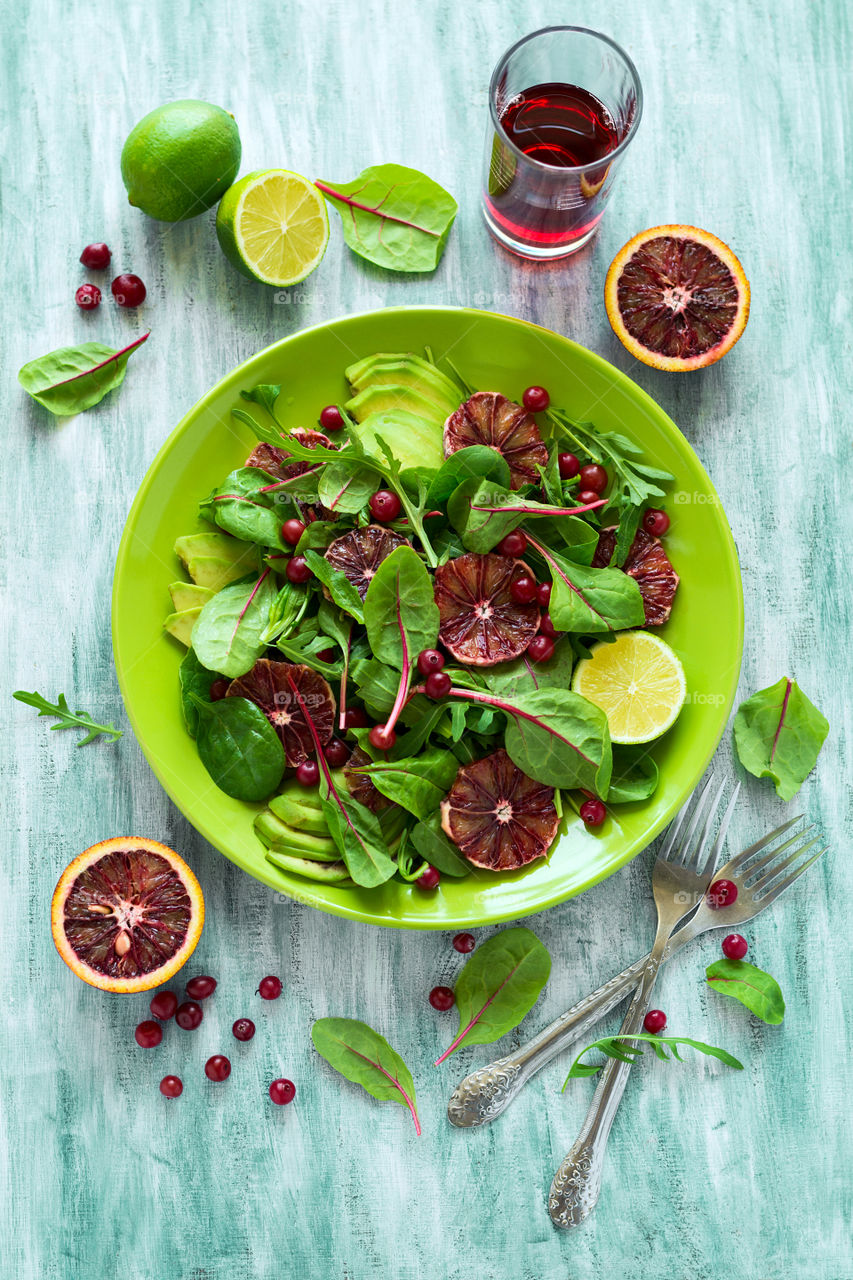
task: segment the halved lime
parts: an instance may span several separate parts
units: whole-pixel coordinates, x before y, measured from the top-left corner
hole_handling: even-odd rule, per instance
[[[573,672],[572,689],[602,709],[607,716],[612,742],[619,744],[641,744],[659,737],[671,727],[682,709],[686,696],[686,681],[681,663],[671,648],[657,636],[642,630],[621,632],[613,642],[603,642],[593,647],[589,658],[581,661]]]
[[[251,172],[226,191],[217,211],[216,230],[220,245],[231,263],[246,276],[272,286],[287,287],[304,280],[318,265],[324,255],[329,236],[327,212],[323,196],[311,182],[296,173],[281,169]]]

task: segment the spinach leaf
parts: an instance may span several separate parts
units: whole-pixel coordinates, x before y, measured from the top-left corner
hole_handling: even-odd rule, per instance
[[[423,859],[442,873],[452,878],[463,878],[471,874],[473,868],[461,855],[457,847],[449,838],[441,827],[441,818],[439,813],[433,813],[427,818],[420,821],[412,828],[409,838],[413,846]]]
[[[642,595],[635,580],[619,569],[605,568],[595,569],[571,562],[538,542],[527,532],[528,541],[544,558],[551,572],[552,588],[549,611],[554,626],[558,631],[591,634],[642,625],[645,617]]]
[[[193,649],[189,648],[182,661],[179,670],[179,678],[183,719],[190,737],[196,738],[198,723],[198,711],[192,700],[193,693],[207,702],[211,685],[217,674],[210,671],[202,665]]]
[[[18,380],[29,395],[55,416],[72,416],[96,405],[111,391],[123,383],[129,356],[147,340],[149,332],[119,351],[96,341],[57,349],[22,366],[18,373]]]
[[[772,976],[745,961],[722,958],[706,968],[706,979],[711,989],[739,1000],[757,1017],[768,1024],[777,1025],[783,1021],[785,1010],[785,1002],[779,985]]]
[[[271,571],[267,569],[255,582],[242,581],[221,589],[203,607],[193,629],[192,646],[200,662],[208,669],[233,678],[247,673],[262,654],[266,645],[264,635],[272,607],[277,595]]]
[[[382,794],[420,819],[426,819],[436,811],[456,777],[457,763],[454,757],[440,748],[429,748],[420,755],[392,760],[385,758],[353,770],[368,777]]]
[[[659,775],[658,768],[654,760],[648,753],[648,748],[643,746],[614,746],[613,751],[613,772],[607,798],[610,803],[632,803],[642,801],[651,797],[657,788]]]
[[[407,272],[428,272],[435,269],[441,256],[458,207],[452,196],[434,181],[415,169],[395,164],[368,167],[349,183],[333,183],[317,180],[315,185],[340,213],[344,238],[351,249],[360,256],[384,268]]]
[[[267,547],[290,550],[280,535],[283,516],[280,503],[270,488],[273,483],[269,475],[260,468],[242,467],[230,473],[223,485],[214,490],[200,506],[201,514],[235,537]]]
[[[408,703],[401,717],[404,723],[413,725],[404,735],[398,737],[395,750],[405,756],[411,757],[421,750],[432,732],[448,711],[447,703],[431,702],[419,695]],[[365,703],[370,710],[372,694],[362,693]],[[393,695],[391,700],[378,715],[386,714],[393,704]]]
[[[364,467],[358,468],[338,463],[328,463],[323,467],[318,484],[318,494],[320,502],[330,511],[338,515],[359,513],[377,488],[376,471]]]
[[[372,1096],[382,1101],[388,1100],[400,1103],[410,1111],[417,1135],[422,1134],[416,1107],[415,1089],[411,1074],[403,1060],[382,1036],[365,1023],[354,1019],[326,1017],[315,1021],[311,1030],[312,1040],[316,1049],[332,1068],[348,1080],[361,1086]]]
[[[487,553],[508,533],[519,527],[522,523],[538,517],[548,517],[555,520],[576,518],[575,512],[586,508],[568,508],[543,504],[506,489],[499,488],[493,482],[474,477],[457,486],[447,503],[448,518],[459,533],[467,550],[479,553]]]
[[[197,743],[199,757],[216,785],[234,799],[255,802],[265,800],[278,786],[284,773],[285,763],[284,749],[276,731],[259,707],[245,698],[227,697],[214,703],[207,702],[195,693],[190,693],[189,697],[198,712]]]
[[[364,608],[360,597],[355,587],[343,573],[331,565],[325,558],[316,551],[309,548],[304,551],[305,559],[314,576],[326,587],[335,603],[359,622],[364,623]]]
[[[464,1042],[470,1045],[491,1043],[519,1024],[535,1003],[550,974],[551,962],[547,949],[528,928],[514,927],[503,931],[480,945],[463,968],[455,988],[456,1003],[459,1011],[459,1032],[450,1047],[440,1056],[435,1065],[445,1060]]]
[[[559,518],[543,517],[537,520],[536,531],[537,539],[549,547],[557,545],[561,553],[567,556],[572,562],[590,566],[598,546],[599,532],[583,517],[569,515]]]
[[[439,614],[429,573],[418,555],[409,545],[399,547],[381,562],[369,585],[364,604],[364,621],[372,651],[376,658],[406,673],[422,650],[435,647],[438,638]]]
[[[683,1037],[665,1037],[643,1033],[629,1035],[619,1034],[596,1041],[586,1047],[575,1060],[563,1085],[563,1092],[571,1079],[594,1076],[604,1064],[594,1064],[581,1062],[588,1052],[597,1049],[604,1053],[607,1057],[626,1062],[630,1062],[643,1053],[642,1046],[631,1042],[638,1041],[650,1043],[657,1057],[662,1060],[670,1060],[664,1046],[670,1047],[674,1058],[679,1062],[683,1061],[677,1049],[677,1045],[686,1045],[706,1055],[717,1059],[735,1069],[743,1069],[743,1065],[725,1050],[694,1040]]]
[[[524,655],[510,662],[500,663],[493,667],[483,669],[484,682],[489,691],[511,698],[518,694],[534,692],[542,688],[569,689],[575,659],[575,655],[569,639],[557,640],[553,656],[546,661],[534,664]]]
[[[115,728],[113,724],[101,725],[96,723],[88,713],[81,711],[71,712],[65,694],[59,694],[57,703],[51,703],[37,692],[15,691],[12,697],[22,703],[37,709],[39,717],[46,716],[57,718],[59,723],[50,726],[51,731],[62,730],[70,728],[81,728],[86,730],[85,736],[78,740],[76,746],[86,746],[101,735],[105,735],[108,743],[115,742],[123,735],[123,731]]]
[[[733,725],[734,743],[741,763],[747,771],[757,777],[771,777],[778,795],[785,801],[792,799],[814,766],[829,729],[828,721],[793,680],[783,677],[776,684],[754,694],[739,706]]]
[[[320,794],[322,810],[331,836],[338,848],[350,874],[355,883],[366,888],[374,888],[390,879],[395,874],[396,866],[387,851],[387,842],[382,832],[378,818],[352,796],[337,789],[327,767],[321,767]]]
[[[427,496],[427,504],[431,507],[443,507],[460,484],[474,477],[479,477],[507,489],[510,483],[510,469],[504,457],[488,446],[474,445],[459,450],[446,459],[432,480]]]

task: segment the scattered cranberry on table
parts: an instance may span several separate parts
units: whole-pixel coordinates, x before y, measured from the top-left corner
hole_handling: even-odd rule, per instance
[[[336,405],[330,405],[322,408],[319,419],[320,424],[325,431],[331,432],[335,432],[343,428],[344,424],[342,415]]]
[[[240,1018],[235,1021],[232,1026],[232,1034],[239,1042],[248,1042],[254,1037],[256,1029],[253,1021],[247,1018]]]
[[[304,522],[296,518],[290,518],[283,523],[281,527],[281,535],[284,541],[292,546],[296,546],[305,530],[306,526]]]
[[[579,813],[581,819],[587,827],[598,827],[604,823],[606,816],[606,808],[603,802],[597,798],[585,800],[580,806]]]
[[[452,943],[455,950],[462,954],[467,954],[475,950],[476,942],[474,935],[468,932],[463,932],[454,936]]]
[[[455,1004],[455,995],[451,988],[444,986],[438,986],[433,988],[429,995],[429,1001],[432,1007],[437,1010],[443,1012],[449,1010]]]
[[[436,888],[440,881],[440,873],[436,868],[428,864],[426,868],[418,878],[414,882],[417,887],[423,890],[431,890]]]
[[[643,1025],[646,1032],[656,1035],[661,1033],[666,1027],[667,1021],[666,1015],[664,1011],[657,1009],[653,1009],[648,1011],[644,1019]]]
[[[329,765],[333,768],[339,768],[345,765],[351,754],[350,749],[346,743],[337,738],[333,738],[324,748],[324,754]]]
[[[268,975],[261,980],[259,984],[258,993],[264,1000],[273,1000],[278,999],[281,994],[282,988],[281,980],[276,976],[272,975]]]
[[[396,734],[394,730],[389,728],[385,725],[377,725],[370,729],[368,737],[371,744],[378,750],[384,752],[389,751],[394,745],[396,741]]]
[[[229,685],[229,680],[222,678],[218,678],[211,683],[209,694],[210,700],[214,702],[222,699],[226,696]]]
[[[549,581],[538,584],[536,595],[537,602],[541,608],[546,609],[549,607],[552,590],[552,585]]]
[[[571,452],[558,453],[558,468],[561,479],[571,479],[577,476],[580,470],[580,463],[578,458]]]
[[[351,708],[346,711],[344,715],[344,730],[367,727],[369,721],[366,712],[361,708]]]
[[[135,1030],[135,1038],[138,1045],[143,1048],[152,1048],[157,1046],[161,1043],[163,1036],[163,1030],[159,1023],[152,1020],[147,1020],[140,1023]]]
[[[269,1089],[269,1096],[273,1103],[277,1105],[286,1105],[290,1103],[295,1096],[296,1090],[293,1082],[285,1078],[280,1078],[271,1082]]]
[[[205,1064],[204,1070],[207,1078],[214,1082],[221,1082],[225,1080],[230,1076],[231,1070],[231,1065],[229,1059],[223,1055],[219,1054],[210,1057]]]
[[[307,760],[300,763],[296,769],[296,779],[299,784],[306,787],[313,787],[317,785],[319,781],[319,767],[316,760]]]
[[[417,660],[417,664],[420,674],[426,677],[435,672],[440,672],[445,664],[445,659],[442,653],[435,649],[425,649],[419,654]]]
[[[179,1097],[183,1091],[183,1084],[180,1078],[174,1075],[166,1075],[161,1081],[159,1087],[161,1094],[170,1099]]]
[[[163,1020],[170,1020],[175,1014],[178,1004],[178,999],[175,993],[169,990],[165,990],[155,994],[150,1001],[150,1011],[154,1017]]]
[[[527,539],[523,531],[517,529],[506,535],[498,544],[496,550],[501,554],[513,558],[517,558],[524,554],[527,547]]]
[[[304,556],[300,555],[293,555],[287,564],[286,571],[286,575],[289,581],[295,584],[300,585],[305,583],[312,577],[312,573]]]
[[[427,678],[424,686],[426,695],[432,699],[439,699],[445,697],[450,691],[452,687],[452,681],[450,676],[444,671],[438,671],[430,674]]]
[[[193,1001],[186,1001],[179,1005],[175,1015],[176,1022],[182,1029],[189,1030],[196,1030],[203,1020],[203,1012],[201,1006],[197,1003]]]
[[[553,656],[554,650],[554,641],[550,636],[543,634],[538,634],[530,641],[526,651],[532,662],[541,662],[549,660]]]
[[[550,397],[548,391],[542,386],[534,385],[527,388],[523,393],[522,402],[525,408],[531,412],[543,412],[550,406]]]
[[[106,244],[102,242],[96,242],[86,246],[82,252],[79,260],[87,269],[96,270],[104,269],[109,265],[111,258],[111,252]]]
[[[576,498],[576,503],[578,507],[587,506],[600,501],[601,496],[597,491],[586,489],[577,493]]]
[[[79,308],[83,310],[92,310],[96,308],[100,305],[102,298],[101,290],[96,286],[90,283],[85,283],[76,290],[75,297],[75,301]]]
[[[725,956],[730,959],[737,960],[743,959],[748,950],[748,941],[741,935],[734,933],[725,937],[722,942],[722,950]]]
[[[712,883],[707,893],[708,905],[713,909],[719,909],[731,905],[736,901],[738,894],[737,886],[732,881],[725,879],[720,879]]]
[[[531,603],[537,596],[538,585],[531,575],[523,573],[510,581],[510,595],[513,601],[520,604]]]
[[[580,468],[579,475],[582,489],[594,491],[600,495],[607,486],[608,478],[605,468],[598,464],[586,464]]]
[[[189,997],[193,1000],[198,1000],[205,999],[212,995],[216,988],[217,984],[216,979],[208,975],[199,975],[190,979],[186,985],[186,990]]]
[[[666,534],[670,526],[670,519],[665,511],[658,509],[650,509],[645,512],[642,523],[644,531],[653,537],[660,537]]]
[[[134,308],[142,304],[146,297],[146,288],[142,280],[137,275],[125,273],[118,276],[112,281],[111,288],[112,295],[119,306],[130,308]]]
[[[400,516],[402,509],[402,504],[397,494],[389,490],[378,490],[369,499],[368,506],[373,518],[382,523],[387,523],[395,520]]]

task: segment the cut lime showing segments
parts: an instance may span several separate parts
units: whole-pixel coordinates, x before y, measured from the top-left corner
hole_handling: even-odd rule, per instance
[[[316,268],[324,255],[329,236],[327,212],[323,197],[313,184],[298,174],[282,169],[253,172],[239,180],[225,194],[217,211],[216,230],[221,247],[231,263],[246,276],[272,286],[283,288],[301,282]]]
[[[612,742],[619,744],[642,744],[657,738],[669,729],[678,717],[686,697],[686,683],[682,665],[670,646],[658,637],[645,630],[621,632],[613,642],[601,642],[593,648],[589,658],[578,663],[572,681],[572,689],[602,709],[607,716]]]

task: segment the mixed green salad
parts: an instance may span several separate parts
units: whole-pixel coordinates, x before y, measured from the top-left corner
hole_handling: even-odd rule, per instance
[[[175,550],[191,580],[174,583],[166,629],[188,648],[179,671],[184,722],[212,779],[228,795],[255,805],[254,827],[272,863],[310,879],[372,888],[394,878],[427,888],[477,867],[501,874],[546,855],[569,808],[597,826],[611,805],[647,799],[657,786],[657,769],[646,751],[612,744],[606,711],[571,688],[573,670],[598,642],[667,620],[678,580],[649,519],[672,476],[648,464],[634,442],[553,408],[543,388],[527,388],[521,404],[496,391],[475,389],[427,355],[378,353],[345,370],[353,394],[345,404],[323,408],[319,429],[286,429],[275,414],[280,386],[263,384],[247,392],[233,414],[257,436],[256,448],[199,506],[210,531],[179,537]]]

